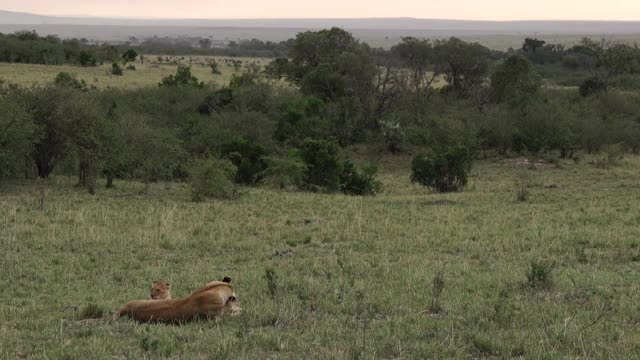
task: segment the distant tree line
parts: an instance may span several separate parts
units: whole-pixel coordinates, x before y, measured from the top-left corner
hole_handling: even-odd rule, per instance
[[[17,63],[43,64],[48,65],[71,64],[82,66],[95,66],[107,62],[111,62],[117,59],[121,52],[117,47],[106,44],[99,45],[91,44],[85,39],[71,39],[63,40],[55,36],[40,36],[34,31],[22,31],[11,34],[4,34],[0,33],[0,62]]]
[[[416,154],[412,179],[444,192],[463,188],[471,159],[512,154],[574,158],[581,152],[599,152],[615,145],[627,151],[640,152],[640,96],[638,92],[620,91],[615,78],[630,76],[637,55],[617,56],[616,45],[583,42],[600,59],[584,81],[590,89],[545,87],[536,66],[524,53],[511,53],[503,56],[478,44],[454,38],[432,41],[407,37],[388,51],[374,50],[342,29],[302,32],[292,41],[287,57],[276,58],[265,68],[249,64],[224,87],[211,87],[193,76],[188,66],[180,66],[176,73],[163,79],[157,88],[92,90],[69,74],[60,76],[51,85],[29,88],[6,84],[0,87],[0,176],[6,178],[77,174],[79,184],[94,190],[96,179],[104,178],[109,187],[119,178],[146,181],[197,179],[195,199],[214,194],[236,195],[233,186],[271,186],[319,191],[336,191],[356,195],[375,194],[380,188],[375,179],[375,167],[357,167],[343,155],[342,148],[357,144],[376,152]],[[444,169],[455,171],[440,179],[432,179]],[[223,192],[210,189],[217,184],[226,184]]]

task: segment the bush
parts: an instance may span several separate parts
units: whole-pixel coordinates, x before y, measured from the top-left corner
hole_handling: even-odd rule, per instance
[[[135,65],[131,64],[129,64],[126,68],[126,70],[135,71],[136,69]]]
[[[286,190],[296,190],[302,188],[306,167],[301,161],[291,158],[280,158],[273,157],[264,159],[267,163],[267,168],[262,179],[261,184],[271,188]]]
[[[78,80],[75,74],[73,74],[66,72],[61,72],[57,74],[55,80],[54,78],[54,83],[56,86],[67,87],[80,90],[87,90],[87,83],[83,80]]]
[[[192,199],[194,201],[202,201],[207,198],[222,199],[230,199],[238,196],[238,192],[233,180],[236,174],[235,167],[229,161],[212,158],[198,159],[192,163],[190,171],[190,180]]]
[[[190,66],[179,64],[175,75],[169,75],[163,78],[161,82],[159,83],[159,87],[169,87],[192,86],[198,88],[204,88],[204,83],[199,81],[196,77],[192,75]]]
[[[342,165],[339,158],[339,149],[337,144],[333,141],[306,139],[303,143],[300,152],[301,157],[306,167],[304,175],[304,183],[312,189],[320,187],[330,191],[335,191],[339,189],[340,176],[342,171]]]
[[[113,63],[111,73],[114,75],[118,76],[122,76],[123,74],[123,70],[121,66],[120,68],[120,65],[116,63]]]
[[[375,178],[378,169],[374,166],[367,166],[363,168],[361,172],[359,172],[351,161],[344,161],[342,169],[342,173],[340,177],[340,189],[344,194],[351,195],[362,196],[375,195],[381,192],[382,188],[382,183]]]
[[[381,125],[381,133],[386,146],[388,151],[392,153],[400,153],[405,150],[407,139],[406,133],[405,131],[398,122],[386,121],[382,121],[380,125]]]
[[[267,155],[267,151],[262,146],[251,143],[243,139],[239,139],[223,146],[222,155],[228,158],[238,169],[234,180],[238,183],[248,185],[255,185],[261,180],[267,167],[267,163],[263,157]]]
[[[586,97],[607,90],[607,84],[603,81],[596,77],[592,77],[583,81],[580,86],[579,91],[581,96]]]
[[[444,150],[437,151],[433,151],[427,156],[420,154],[415,157],[412,162],[412,173],[411,178],[412,182],[416,182],[440,192],[449,192],[461,190],[467,183],[472,161],[471,153],[467,147],[461,145],[457,145]]]
[[[548,263],[540,261],[534,261],[530,263],[530,268],[526,274],[527,278],[527,283],[531,288],[536,289],[550,289],[553,285],[552,272],[555,266],[555,263]]]

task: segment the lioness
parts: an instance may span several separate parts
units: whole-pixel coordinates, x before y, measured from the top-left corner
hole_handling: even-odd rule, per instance
[[[230,283],[224,282],[214,281],[190,295],[184,298],[176,299],[154,300],[140,300],[130,301],[117,311],[114,318],[117,319],[125,315],[140,322],[153,322],[180,323],[202,317],[207,318],[218,316],[226,314],[235,315],[239,314],[241,310],[238,301]]]
[[[150,295],[151,299],[157,300],[172,299],[171,290],[171,284],[168,282],[158,281],[154,281],[151,286]]]

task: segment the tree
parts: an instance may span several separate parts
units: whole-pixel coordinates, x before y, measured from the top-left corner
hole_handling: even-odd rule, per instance
[[[490,51],[485,47],[477,43],[468,43],[454,37],[447,40],[442,40],[437,42],[435,48],[437,58],[436,63],[436,72],[444,74],[446,80],[453,90],[461,94],[468,94],[472,91],[474,87],[479,87],[484,81],[488,73],[489,67]]]
[[[538,38],[526,38],[522,46],[523,51],[527,53],[531,52],[535,53],[537,49],[543,47],[546,43],[545,41],[537,39]]]
[[[210,49],[212,45],[212,41],[208,38],[203,38],[205,39],[200,39],[199,42],[200,48],[205,49]]]
[[[411,37],[404,37],[401,42],[390,49],[392,54],[399,59],[403,67],[409,71],[410,75],[410,86],[412,86],[418,98],[423,94],[429,91],[433,83],[439,74],[435,70],[433,65],[435,61],[435,53],[432,42],[428,40],[422,40]]]
[[[530,61],[520,55],[512,55],[505,59],[503,64],[499,65],[491,77],[491,88],[494,101],[501,102],[510,99],[518,101],[525,99],[535,94],[539,89],[541,85],[541,80]]]
[[[40,130],[33,121],[32,117],[24,106],[12,92],[8,94],[0,95],[0,179],[16,176],[20,168],[20,164],[24,164],[24,159],[30,155],[33,149],[35,143],[41,135]]]
[[[82,67],[92,66],[96,66],[97,62],[97,60],[93,53],[84,50],[80,52],[78,57],[78,61]]]
[[[122,54],[122,58],[125,64],[129,62],[134,62],[138,56],[138,54],[135,50],[131,49],[129,49]]]
[[[31,89],[24,92],[25,102],[26,106],[31,109],[31,115],[36,126],[41,129],[42,135],[37,143],[35,143],[34,150],[32,156],[37,168],[39,177],[46,178],[50,175],[60,161],[68,152],[72,145],[71,140],[71,130],[67,115],[59,109],[67,102],[73,98],[74,89],[63,87],[46,86]]]

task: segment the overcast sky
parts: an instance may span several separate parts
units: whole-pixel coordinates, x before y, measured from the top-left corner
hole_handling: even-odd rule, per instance
[[[340,18],[363,17],[406,17],[452,19],[507,20],[640,20],[640,0],[444,0],[317,0],[311,1],[297,0],[103,0],[0,0],[0,9],[51,15],[80,15],[165,18]]]

